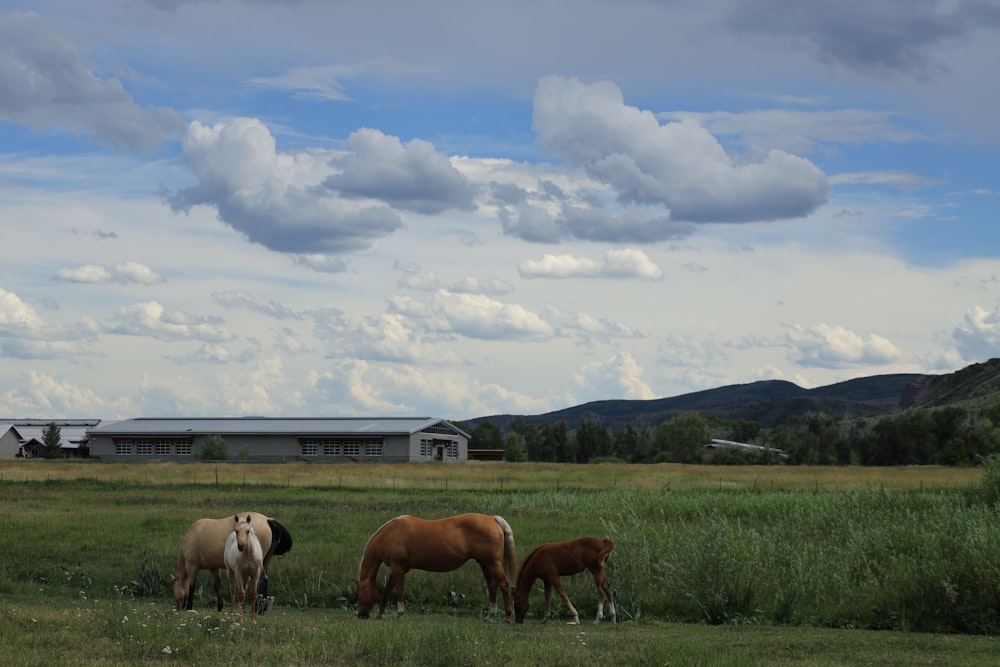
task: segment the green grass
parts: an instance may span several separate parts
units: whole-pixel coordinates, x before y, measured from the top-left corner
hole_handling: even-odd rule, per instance
[[[486,624],[474,617],[431,614],[362,622],[346,610],[277,608],[255,623],[238,624],[215,612],[175,612],[162,602],[141,602],[123,599],[78,599],[59,603],[5,598],[0,606],[0,661],[11,667],[34,665],[152,665],[173,664],[244,665],[248,664],[315,665],[391,664],[396,666],[529,665],[769,665],[881,665],[885,666],[948,665],[994,665],[999,646],[995,638],[770,626],[716,626],[652,622],[570,626],[558,623]]]
[[[544,467],[547,482],[538,489],[497,488],[495,476],[478,485],[463,467],[462,482],[445,489],[438,474],[452,466],[407,466],[408,483],[365,490],[338,484],[187,483],[162,477],[157,464],[117,469],[115,465],[36,464],[30,472],[50,470],[49,482],[0,478],[6,537],[0,548],[0,665],[181,664],[360,664],[434,665],[525,664],[876,665],[993,664],[1000,618],[1000,531],[992,504],[962,470],[953,479],[936,469],[920,476],[884,471],[896,484],[847,483],[841,469],[810,469],[811,484],[766,467],[756,475],[776,475],[777,483],[733,486],[701,483],[705,470],[670,467],[671,485],[638,477],[631,485],[607,479],[601,466]],[[407,614],[401,619],[361,621],[354,616],[353,581],[365,540],[386,519],[405,513],[433,518],[468,511],[503,514],[514,528],[520,558],[539,544],[588,534],[611,537],[617,545],[608,568],[617,593],[620,624],[566,626],[566,612],[554,597],[554,621],[542,626],[540,585],[525,625],[484,624],[485,592],[479,567],[469,563],[453,573],[410,572],[407,576]],[[217,612],[206,573],[193,612],[174,612],[166,588],[181,537],[191,521],[204,516],[225,516],[251,508],[280,519],[294,537],[292,552],[271,564],[273,607],[256,625],[239,625]],[[582,618],[594,618],[597,597],[588,575],[564,580]],[[210,476],[210,465],[186,467],[185,475]],[[281,466],[265,466],[259,472],[280,475]],[[512,471],[530,478],[531,465]],[[339,466],[318,466],[329,475]],[[100,473],[63,476],[79,470]]]

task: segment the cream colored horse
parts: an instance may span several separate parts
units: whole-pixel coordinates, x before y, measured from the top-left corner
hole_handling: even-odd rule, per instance
[[[220,571],[225,568],[224,556],[226,541],[234,526],[233,516],[219,519],[200,519],[191,524],[183,537],[177,558],[176,572],[173,578],[173,592],[176,610],[192,610],[197,575],[200,570],[210,570],[217,601],[217,610],[221,611],[224,603],[221,591]],[[243,512],[242,516],[249,516],[263,552],[264,570],[259,590],[261,603],[259,611],[263,613],[268,593],[268,567],[272,556],[285,554],[292,548],[291,534],[275,520],[257,512]]]
[[[236,616],[236,598],[240,600],[241,618],[245,619],[246,602],[249,593],[252,620],[256,623],[256,604],[258,587],[263,571],[263,552],[252,523],[250,514],[243,519],[238,516],[234,517],[234,529],[227,537],[224,558],[228,574],[231,602],[231,615]]]

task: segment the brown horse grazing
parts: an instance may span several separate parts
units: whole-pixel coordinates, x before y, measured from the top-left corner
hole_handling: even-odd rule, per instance
[[[542,544],[525,558],[518,573],[514,595],[515,617],[516,623],[523,623],[529,606],[529,597],[532,586],[537,579],[542,579],[544,586],[545,610],[542,623],[549,619],[551,611],[551,590],[553,585],[574,617],[573,624],[579,624],[579,614],[570,601],[560,581],[560,577],[572,575],[587,570],[592,574],[598,593],[598,607],[595,623],[599,623],[604,617],[603,611],[605,600],[608,600],[611,622],[616,623],[616,613],[612,588],[606,577],[605,568],[607,560],[614,548],[614,543],[609,539],[585,537],[558,543]]]
[[[228,536],[225,547],[224,558],[228,574],[231,602],[231,615],[236,616],[236,598],[240,598],[241,618],[245,620],[246,601],[249,594],[252,618],[256,624],[256,603],[259,583],[263,572],[263,552],[248,514],[243,521],[239,516],[235,516],[234,530]]]
[[[496,590],[501,589],[505,605],[505,622],[510,623],[512,612],[510,594],[506,572],[513,573],[516,566],[515,544],[511,527],[503,517],[471,513],[435,520],[428,520],[405,515],[392,519],[384,524],[369,538],[362,555],[357,583],[358,618],[368,618],[378,596],[375,581],[380,566],[385,563],[390,570],[382,596],[377,617],[382,618],[391,590],[397,590],[397,618],[404,614],[404,575],[411,569],[439,572],[453,571],[472,558],[479,563],[488,587],[489,610],[485,620],[492,621],[496,614]]]
[[[197,574],[199,570],[209,570],[213,578],[213,584],[217,599],[217,610],[221,611],[224,605],[221,590],[220,571],[226,567],[224,558],[226,541],[234,526],[233,516],[220,519],[200,519],[191,524],[183,537],[177,558],[176,572],[173,578],[173,592],[176,610],[192,610]],[[268,566],[272,556],[285,554],[291,549],[292,539],[286,528],[275,520],[255,512],[243,512],[243,516],[249,515],[255,532],[262,548],[264,570],[261,580],[257,602],[257,611],[262,614],[267,608],[268,582]]]

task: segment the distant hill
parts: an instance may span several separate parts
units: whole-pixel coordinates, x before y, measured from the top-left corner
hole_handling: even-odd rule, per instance
[[[771,380],[728,386],[695,392],[674,397],[648,400],[610,400],[596,401],[538,415],[491,415],[461,421],[463,428],[470,429],[485,421],[491,421],[503,430],[518,416],[528,423],[553,423],[564,419],[570,429],[576,428],[584,417],[610,428],[621,427],[630,422],[636,428],[658,424],[687,411],[728,420],[752,420],[766,427],[781,425],[793,417],[822,411],[845,418],[872,417],[891,414],[910,407],[937,407],[954,404],[974,404],[1000,400],[1000,357],[946,375],[890,374],[859,378],[808,390],[788,381]]]

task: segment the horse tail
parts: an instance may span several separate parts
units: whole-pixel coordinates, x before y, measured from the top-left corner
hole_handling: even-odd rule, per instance
[[[290,551],[292,547],[292,538],[289,532],[284,526],[274,519],[268,517],[267,521],[272,533],[272,554],[280,556]]]
[[[605,538],[603,540],[603,546],[598,555],[598,561],[603,563],[606,562],[610,555],[613,551],[615,547],[614,543],[611,539]]]
[[[501,516],[495,514],[494,519],[503,531],[504,541],[503,566],[508,576],[513,576],[517,569],[516,556],[516,552],[513,531],[508,522]]]

